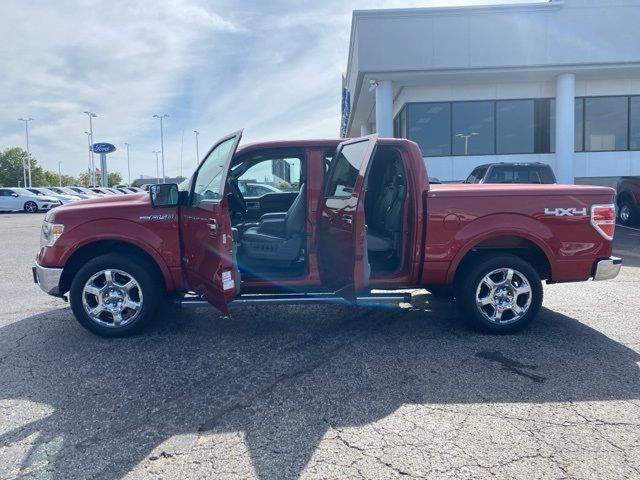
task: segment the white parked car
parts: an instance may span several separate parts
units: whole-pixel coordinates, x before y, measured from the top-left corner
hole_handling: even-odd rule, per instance
[[[64,205],[81,199],[79,196],[64,194],[59,193],[48,188],[40,187],[31,187],[25,189],[37,195],[42,196],[54,198],[59,200]]]
[[[104,194],[100,194],[95,192],[88,188],[84,187],[74,186],[70,186],[72,187],[67,187],[70,191],[75,192],[78,194],[86,195],[88,199],[89,198],[95,198],[104,196]]]
[[[61,205],[60,200],[52,197],[38,195],[23,188],[0,188],[0,211],[24,211],[30,213],[35,213],[39,211],[45,211]]]
[[[51,186],[46,189],[52,191],[60,195],[74,196],[80,199],[94,198],[96,196],[90,196],[86,194],[75,192],[71,188],[67,187],[59,187]]]

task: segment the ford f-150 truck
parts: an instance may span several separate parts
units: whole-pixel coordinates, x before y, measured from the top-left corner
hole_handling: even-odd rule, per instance
[[[181,184],[152,185],[147,193],[82,200],[50,211],[43,220],[40,248],[33,271],[35,280],[46,293],[69,299],[74,315],[83,326],[100,336],[132,335],[151,321],[167,297],[183,307],[209,303],[227,315],[231,304],[293,304],[341,302],[367,304],[410,302],[410,295],[392,292],[403,289],[425,288],[437,293],[448,287],[461,307],[462,318],[477,329],[494,333],[514,332],[533,320],[543,300],[542,280],[548,283],[611,279],[618,274],[622,260],[611,256],[615,222],[614,190],[606,187],[566,185],[488,185],[454,184],[429,185],[424,159],[416,143],[403,139],[378,139],[375,135],[347,140],[285,141],[254,144],[238,149],[241,131],[225,137],[212,147],[191,178]],[[278,179],[278,189],[258,197],[243,197],[238,181],[272,181]]]

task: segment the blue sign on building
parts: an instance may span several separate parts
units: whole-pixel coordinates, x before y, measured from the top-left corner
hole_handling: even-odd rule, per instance
[[[92,150],[94,153],[105,154],[111,153],[115,151],[116,147],[112,144],[102,142],[104,143],[96,143],[92,145]]]

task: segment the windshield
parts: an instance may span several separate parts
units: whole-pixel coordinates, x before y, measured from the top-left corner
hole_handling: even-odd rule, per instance
[[[16,193],[20,195],[26,195],[31,196],[36,195],[26,189],[22,188],[12,188],[11,190]]]

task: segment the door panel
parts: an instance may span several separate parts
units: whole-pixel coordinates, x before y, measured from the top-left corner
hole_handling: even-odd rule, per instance
[[[320,201],[317,243],[320,275],[323,285],[351,301],[355,301],[358,292],[362,291],[368,284],[369,270],[366,248],[366,230],[364,214],[364,194],[365,178],[369,163],[374,154],[377,138],[377,134],[347,141],[340,144],[330,166],[324,191]]]
[[[251,197],[245,196],[245,200],[247,205],[247,211],[246,218],[252,220],[259,220],[262,215],[266,213],[272,213],[287,212],[287,211],[293,203],[298,195],[298,192],[294,192],[272,193],[268,193],[259,197]]]
[[[238,293],[240,285],[238,272],[234,257],[234,243],[229,214],[226,183],[228,171],[242,134],[240,130],[222,139],[211,149],[191,180],[190,187],[189,204],[181,207],[180,218],[183,249],[182,260],[188,284],[196,293],[204,296],[208,302],[223,312],[228,314],[228,305]]]

